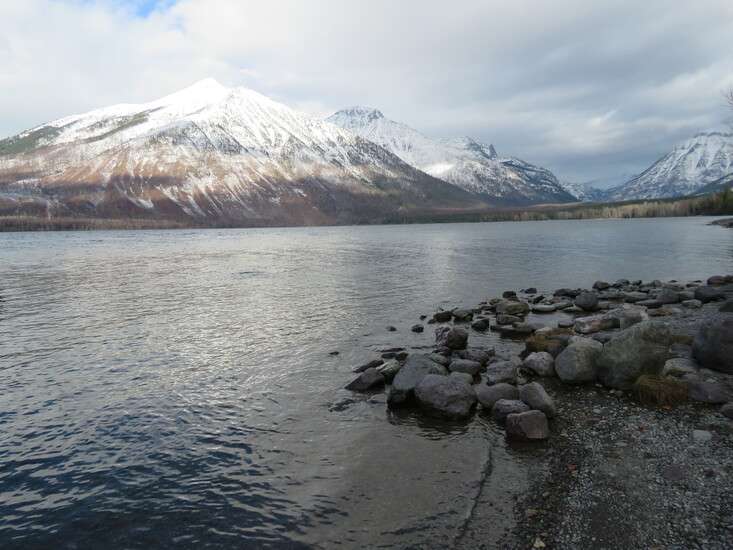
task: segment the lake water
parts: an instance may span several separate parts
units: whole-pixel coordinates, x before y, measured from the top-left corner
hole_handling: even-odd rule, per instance
[[[417,336],[408,327],[440,306],[473,305],[506,289],[589,286],[595,279],[692,279],[733,272],[733,231],[709,225],[707,218],[354,227],[126,232],[20,233],[0,236],[0,548],[199,548],[397,545],[445,546],[459,534],[490,465],[492,428],[481,417],[464,424],[437,423],[412,414],[389,415],[383,400],[363,397],[341,411],[329,407],[349,394],[341,389],[352,377],[351,368],[391,346],[429,347],[433,330]],[[499,344],[494,335],[473,334],[472,342]]]

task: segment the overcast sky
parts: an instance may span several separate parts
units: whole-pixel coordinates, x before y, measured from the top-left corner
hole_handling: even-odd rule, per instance
[[[0,135],[6,136],[59,117],[115,103],[149,101],[210,76],[226,85],[245,85],[296,108],[320,115],[354,104],[378,107],[390,118],[402,121],[430,136],[469,136],[495,144],[500,154],[511,154],[552,169],[562,180],[581,181],[640,172],[675,143],[701,130],[723,124],[731,115],[722,97],[722,89],[733,85],[733,0],[536,1],[442,0],[0,0]]]

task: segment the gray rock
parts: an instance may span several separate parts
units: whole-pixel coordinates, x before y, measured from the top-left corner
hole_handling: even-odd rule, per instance
[[[596,361],[598,378],[607,387],[626,390],[631,388],[636,379],[643,374],[660,374],[665,363],[671,356],[669,349],[674,342],[674,337],[668,325],[658,322],[646,321],[625,330],[603,346],[602,351]]]
[[[535,352],[529,354],[524,360],[522,366],[540,376],[547,377],[555,375],[554,360],[553,356],[547,352]]]
[[[487,366],[486,381],[488,385],[492,385],[502,383],[516,383],[516,365],[510,361],[498,361]]]
[[[598,308],[598,298],[596,294],[592,292],[583,292],[575,298],[574,305],[585,311],[592,311]]]
[[[447,370],[426,355],[413,354],[409,356],[405,363],[394,378],[388,397],[388,403],[390,407],[397,407],[403,405],[408,404],[414,395],[415,388],[424,377],[430,374],[441,375],[447,375]]]
[[[391,382],[402,367],[401,363],[397,359],[389,360],[382,365],[375,369],[384,376],[386,382]]]
[[[416,324],[411,327],[411,331],[417,333],[422,333],[424,330],[424,326],[421,324]]]
[[[466,348],[468,349],[455,351],[453,355],[465,360],[475,361],[481,364],[483,368],[486,365],[494,355],[494,349],[492,348],[487,349],[477,348]]]
[[[439,311],[434,314],[432,318],[434,322],[441,323],[447,322],[451,320],[453,314],[452,311]]]
[[[453,311],[453,318],[458,322],[470,322],[473,318],[473,311],[465,309],[458,309]]]
[[[631,291],[623,293],[624,301],[630,303],[634,303],[649,299],[648,298],[648,294],[644,292],[636,291]]]
[[[530,407],[521,400],[515,400],[501,399],[496,401],[492,409],[492,416],[498,423],[504,423],[504,422],[509,414],[528,412]]]
[[[486,318],[478,319],[471,324],[471,328],[479,332],[483,332],[489,329],[490,325],[490,320]]]
[[[691,377],[686,378],[688,389],[688,397],[692,400],[712,404],[720,404],[729,402],[733,399],[733,395],[721,384],[714,381],[702,380]]]
[[[678,303],[680,300],[679,293],[669,288],[663,288],[656,296],[656,300],[662,304],[671,304]]]
[[[536,382],[532,382],[519,387],[519,398],[532,409],[541,411],[549,418],[554,417],[556,413],[556,408],[553,399],[547,393],[542,385]]]
[[[603,345],[595,340],[575,337],[571,339],[570,344],[555,358],[555,370],[558,377],[564,382],[573,384],[580,383],[591,382],[596,379],[596,362],[598,357],[603,349]]]
[[[478,374],[481,369],[481,363],[475,361],[464,359],[453,359],[447,368],[452,372],[459,372],[466,373],[472,376]]]
[[[692,439],[696,442],[700,443],[704,443],[709,442],[712,438],[712,433],[708,431],[704,430],[693,430],[692,435]]]
[[[465,349],[467,345],[468,335],[467,331],[462,328],[452,327],[438,327],[435,331],[437,346],[444,346],[452,350],[458,350]]]
[[[516,323],[520,323],[523,319],[517,316],[502,314],[498,314],[496,317],[496,323],[499,325],[512,325]]]
[[[681,305],[685,308],[690,309],[697,309],[701,308],[703,304],[700,300],[694,299],[690,299],[688,300],[684,300]]]
[[[385,377],[375,368],[369,368],[363,372],[355,379],[346,386],[345,389],[357,392],[364,392],[383,386],[385,383]]]
[[[451,372],[449,376],[453,377],[462,381],[469,385],[472,385],[474,381],[474,377],[468,373],[455,371]]]
[[[557,306],[554,304],[536,304],[531,307],[531,311],[535,313],[551,313],[557,311]]]
[[[726,417],[730,419],[733,419],[733,402],[725,404],[721,407],[720,412]]]
[[[611,285],[607,282],[603,281],[597,281],[593,284],[593,288],[597,290],[604,290],[609,289]]]
[[[728,300],[720,306],[719,310],[720,312],[729,313],[733,313],[733,300]]]
[[[475,390],[478,400],[482,407],[491,410],[496,402],[501,399],[510,400],[519,400],[519,390],[514,386],[507,383],[499,383],[491,386],[488,386],[484,384],[480,384],[476,386]]]
[[[464,381],[456,377],[427,374],[418,384],[415,389],[415,395],[421,407],[434,414],[451,418],[464,418],[469,416],[476,402],[476,396],[472,387]]]
[[[385,362],[381,359],[376,359],[364,364],[354,368],[352,372],[356,373],[360,373],[365,371],[370,368],[374,368],[378,367]]]
[[[725,284],[726,280],[726,276],[716,275],[715,276],[711,276],[707,281],[707,285],[721,285]]]
[[[518,316],[524,316],[529,313],[530,309],[530,305],[525,302],[502,301],[497,304],[496,308],[496,312],[500,314]]]
[[[431,360],[441,365],[442,366],[447,368],[451,361],[451,358],[441,354],[437,353],[433,353],[428,355]]]
[[[685,358],[674,358],[666,361],[662,369],[661,374],[663,376],[671,376],[680,378],[686,375],[694,374],[698,371],[697,366],[692,360]]]
[[[683,302],[689,300],[693,300],[694,298],[694,291],[686,290],[682,290],[684,291],[679,291],[678,294],[680,302]]]
[[[718,371],[733,374],[733,316],[726,316],[722,319],[715,319],[703,323],[694,339],[693,346],[693,355],[701,366]]]
[[[543,440],[549,438],[549,428],[546,416],[541,412],[536,410],[518,413],[510,413],[506,418],[506,433],[508,437],[524,440]]]
[[[724,292],[720,289],[709,286],[702,286],[695,288],[695,298],[699,300],[703,303],[707,303],[713,301],[724,300],[725,296]]]

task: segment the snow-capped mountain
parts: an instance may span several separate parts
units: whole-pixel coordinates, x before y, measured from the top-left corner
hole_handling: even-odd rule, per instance
[[[672,151],[661,158],[641,174],[621,185],[608,191],[608,200],[624,200],[671,197],[695,194],[698,190],[733,171],[733,133],[721,131],[700,133],[675,147]]]
[[[358,106],[341,110],[330,116],[326,120],[378,144],[390,151],[412,166],[473,193],[477,194],[496,204],[521,204],[575,201],[574,197],[567,193],[550,171],[511,157],[500,158],[492,145],[486,145],[467,138],[440,140],[430,139],[407,125],[388,119],[379,110]]]
[[[379,220],[385,215],[417,209],[468,209],[484,206],[475,196],[415,169],[387,150],[355,134],[324,121],[293,110],[246,88],[228,88],[206,79],[186,89],[150,103],[137,105],[123,104],[63,118],[0,141],[0,210],[5,213],[30,211],[50,216],[79,215],[110,217],[163,217],[191,219],[205,223],[270,224],[309,224]]]

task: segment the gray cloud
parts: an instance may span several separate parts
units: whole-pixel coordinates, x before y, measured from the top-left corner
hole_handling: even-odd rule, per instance
[[[322,115],[352,103],[378,106],[387,116],[407,123],[431,136],[469,135],[495,144],[501,153],[513,154],[553,169],[562,179],[583,180],[642,170],[676,142],[701,129],[720,124],[728,115],[720,91],[733,82],[733,5],[729,0],[699,0],[693,4],[667,0],[590,2],[578,0],[500,2],[467,0],[450,3],[430,0],[372,1],[290,0],[199,0],[161,1],[158,10],[140,9],[152,2],[109,0],[29,0],[0,4],[3,33],[0,37],[0,134],[8,135],[54,118],[113,103],[149,100],[211,75],[229,85],[246,85],[295,107]]]

